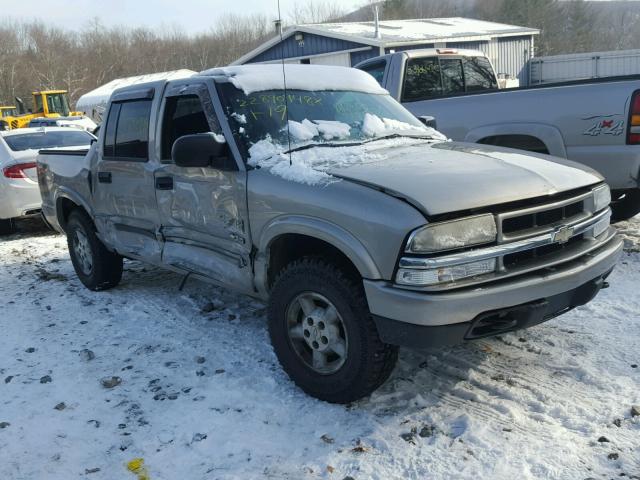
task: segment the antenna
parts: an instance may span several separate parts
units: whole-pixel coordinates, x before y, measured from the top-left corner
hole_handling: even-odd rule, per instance
[[[286,80],[285,64],[284,59],[283,33],[282,28],[282,21],[280,5],[280,0],[277,0],[278,14],[277,28],[280,37],[281,55],[281,62],[282,66],[284,93],[286,122],[287,134],[289,157],[289,161],[291,167],[292,164],[291,139],[289,121],[288,98]]]

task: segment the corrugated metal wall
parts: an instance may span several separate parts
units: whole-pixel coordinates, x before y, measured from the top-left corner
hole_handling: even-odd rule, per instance
[[[550,83],[593,78],[640,74],[640,50],[626,50],[624,51],[598,52],[592,53],[561,55],[535,58],[530,61],[532,84]]]
[[[528,63],[532,55],[532,38],[530,36],[512,37],[498,38],[497,45],[497,60],[493,63],[498,74],[502,73],[506,73],[515,78],[519,78],[521,87],[528,85]]]
[[[247,62],[251,63],[278,60],[282,58],[303,57],[358,48],[367,47],[367,45],[357,43],[308,33],[303,33],[304,40],[301,46],[295,39],[295,34],[285,39]]]
[[[379,56],[379,49],[376,47],[372,47],[368,50],[355,52],[350,53],[351,66],[354,66],[359,63],[363,61],[374,57]]]

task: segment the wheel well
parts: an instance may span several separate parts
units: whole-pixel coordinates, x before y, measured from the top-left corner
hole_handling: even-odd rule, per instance
[[[270,289],[279,273],[290,263],[306,256],[314,256],[321,257],[330,261],[342,268],[345,273],[352,278],[361,279],[361,275],[355,266],[347,256],[340,250],[328,242],[307,235],[297,234],[284,234],[273,240],[269,247],[268,256],[267,285]]]
[[[73,210],[80,209],[86,213],[86,210],[82,207],[78,205],[70,199],[62,197],[58,199],[56,207],[58,218],[59,223],[63,230],[65,230],[70,215]]]
[[[504,135],[499,135],[486,137],[478,141],[477,143],[525,150],[537,153],[549,154],[549,151],[545,143],[538,138],[530,135],[512,134],[506,134]]]

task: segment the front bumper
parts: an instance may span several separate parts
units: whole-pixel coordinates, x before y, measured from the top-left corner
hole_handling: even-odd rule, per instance
[[[507,279],[491,284],[440,293],[417,292],[398,288],[387,282],[364,280],[364,286],[370,310],[376,321],[381,339],[388,343],[415,347],[458,343],[464,340],[479,336],[468,336],[479,320],[497,315],[511,317],[512,325],[505,328],[490,331],[486,336],[526,327],[552,318],[576,306],[584,304],[596,295],[607,275],[611,272],[621,255],[623,243],[619,236],[615,236],[603,246],[569,262],[519,277]],[[530,317],[525,321],[522,315]]]

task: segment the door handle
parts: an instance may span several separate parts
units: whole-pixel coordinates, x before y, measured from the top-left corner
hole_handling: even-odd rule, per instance
[[[167,176],[163,177],[157,177],[155,180],[155,188],[158,190],[173,190],[174,183],[173,181],[173,177]]]
[[[101,183],[108,183],[108,184],[112,183],[112,176],[111,172],[106,172],[102,171],[104,172],[98,172],[98,182]]]

